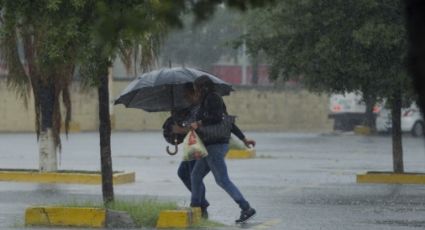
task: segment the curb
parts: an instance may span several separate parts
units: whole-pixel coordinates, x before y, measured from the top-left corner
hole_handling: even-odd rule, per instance
[[[369,127],[365,126],[357,125],[359,126],[355,126],[354,129],[354,133],[358,135],[370,135],[371,133],[371,129]]]
[[[156,227],[157,228],[186,228],[190,227],[194,224],[196,224],[200,222],[201,218],[201,209],[199,208],[187,208],[189,209],[175,210],[164,210],[160,212]]]
[[[357,183],[367,183],[388,184],[425,184],[425,174],[421,173],[402,173],[382,172],[367,172],[365,173],[356,175],[356,179]]]
[[[25,226],[55,226],[78,227],[82,227],[101,228],[105,227],[106,219],[106,210],[101,208],[79,208],[51,207],[43,207],[35,207],[27,208],[25,214]]]
[[[226,156],[227,159],[246,159],[255,158],[256,154],[256,150],[254,149],[239,150],[235,149],[230,149],[232,150],[229,150]]]
[[[90,184],[94,185],[101,184],[101,176],[100,172],[90,171],[68,171],[46,172],[40,172],[36,170],[14,169],[0,169],[0,181],[20,182],[41,183],[47,183],[52,184],[56,183],[75,184]],[[135,172],[113,172],[113,184],[122,184],[131,183],[135,182]]]

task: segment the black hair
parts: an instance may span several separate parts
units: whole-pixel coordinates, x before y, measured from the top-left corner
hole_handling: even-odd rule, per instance
[[[187,84],[186,82],[183,86],[184,93],[185,92],[194,93],[193,83],[189,82]]]
[[[202,75],[194,81],[194,86],[196,86],[200,91],[201,95],[205,96],[206,94],[210,93],[215,92],[214,82],[207,76],[206,75]]]
[[[194,99],[193,98],[195,94],[194,86],[193,83],[189,82],[190,83],[185,83],[183,86],[183,95],[186,100],[190,103],[192,104]]]

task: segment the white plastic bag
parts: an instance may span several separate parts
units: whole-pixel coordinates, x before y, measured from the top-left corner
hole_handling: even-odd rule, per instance
[[[207,156],[209,154],[208,153],[202,141],[199,137],[194,130],[191,130],[186,136],[183,141],[183,159],[184,161],[197,160]]]
[[[229,140],[229,150],[233,149],[236,150],[246,150],[248,149],[242,141],[237,138],[233,135],[232,134]]]

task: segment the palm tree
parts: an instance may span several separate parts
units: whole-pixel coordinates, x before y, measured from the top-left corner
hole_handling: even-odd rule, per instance
[[[82,74],[83,80],[98,88],[99,98],[100,140],[103,187],[105,201],[113,201],[112,176],[112,166],[110,144],[110,130],[108,77],[108,70],[111,65],[111,61],[115,56],[125,57],[125,53],[134,53],[133,47],[137,47],[141,68],[148,68],[156,58],[161,36],[165,31],[159,20],[154,20],[154,16],[148,15],[150,9],[121,2],[108,3],[100,1],[94,2],[87,2],[82,5],[77,1],[48,1],[41,3],[23,0],[1,1],[0,6],[2,10],[1,19],[3,35],[0,39],[1,56],[2,60],[7,66],[9,72],[7,79],[10,87],[15,88],[26,103],[32,95],[35,104],[36,124],[36,132],[39,140],[40,164],[40,171],[57,171],[57,151],[61,149],[60,130],[62,117],[60,111],[61,104],[59,100],[61,96],[65,107],[65,129],[67,133],[71,116],[70,86],[75,67],[79,66]],[[123,62],[129,65],[129,60],[123,58]],[[152,20],[144,20],[140,23],[140,18],[147,18]],[[120,7],[127,9],[119,11]]]
[[[2,16],[1,20],[3,35],[0,40],[2,61],[6,64],[8,71],[7,79],[8,85],[16,90],[26,104],[32,95],[35,107],[35,129],[39,143],[39,171],[57,171],[57,152],[61,150],[60,130],[62,121],[60,97],[61,95],[65,109],[65,131],[68,132],[69,124],[71,117],[71,107],[69,87],[74,71],[76,57],[75,44],[72,40],[75,34],[62,35],[57,32],[62,30],[72,22],[67,20],[61,21],[50,20],[57,15],[48,18],[45,13],[43,7],[34,7],[35,3],[23,1],[16,5],[11,1],[4,1],[2,5]],[[61,42],[55,42],[61,36]]]

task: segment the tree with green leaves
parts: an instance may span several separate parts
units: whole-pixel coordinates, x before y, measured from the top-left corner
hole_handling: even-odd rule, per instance
[[[373,121],[372,107],[378,99],[386,99],[391,106],[393,122],[393,146],[394,172],[403,172],[402,151],[400,121],[400,114],[402,98],[408,97],[410,83],[405,70],[406,42],[402,5],[400,1],[378,0],[362,0],[356,1],[330,0],[320,1],[306,0],[302,1],[286,0],[279,3],[277,7],[269,8],[263,11],[269,20],[264,25],[270,28],[265,36],[255,40],[254,44],[262,48],[267,54],[271,62],[271,77],[277,78],[298,80],[309,89],[316,92],[338,93],[358,91],[362,92],[367,108],[368,119]]]
[[[77,55],[77,50],[79,39],[79,33],[78,28],[80,21],[79,17],[81,12],[79,1],[63,2],[61,7],[68,11],[59,11],[57,1],[27,1],[23,0],[11,1],[4,0],[0,2],[2,14],[1,23],[1,51],[2,59],[9,71],[7,78],[9,85],[18,90],[19,94],[27,101],[31,91],[34,99],[36,119],[35,124],[39,145],[40,163],[38,168],[42,171],[57,171],[57,150],[61,150],[61,142],[59,137],[62,120],[60,98],[62,98],[65,109],[65,131],[68,132],[69,124],[71,117],[71,107],[69,87],[74,72]]]
[[[103,187],[109,189],[103,189],[105,203],[113,200],[112,177],[112,166],[110,146],[110,124],[109,111],[108,68],[111,64],[111,60],[117,56],[124,57],[135,44],[143,50],[143,57],[140,64],[144,67],[149,65],[154,56],[163,30],[159,23],[155,22],[148,3],[132,5],[118,1],[114,2],[98,1],[47,1],[43,2],[21,1],[1,1],[3,26],[1,41],[3,58],[9,70],[8,79],[9,84],[17,89],[26,100],[31,89],[33,93],[36,111],[36,131],[40,138],[40,171],[57,171],[56,150],[60,148],[60,139],[59,134],[61,125],[60,98],[61,93],[66,109],[65,126],[67,131],[71,115],[71,108],[69,88],[76,65],[80,71],[83,81],[94,87],[98,88],[99,97],[100,139],[102,174]],[[128,28],[141,31],[138,35]],[[149,18],[146,20],[140,22],[139,18]]]
[[[165,23],[153,14],[155,5],[151,4],[150,2],[136,1],[132,3],[118,1],[110,2],[99,1],[91,13],[91,21],[86,24],[88,29],[87,42],[80,47],[81,55],[79,59],[80,72],[84,81],[98,90],[99,110],[99,117],[100,123],[99,127],[103,198],[106,204],[114,200],[112,173],[111,144],[110,145],[111,127],[109,109],[110,103],[108,83],[108,71],[112,65],[112,61],[116,56],[125,57],[136,50],[141,50],[141,68],[148,68],[151,62],[156,58],[158,45],[165,31]],[[131,59],[121,58],[126,63],[131,62]],[[146,19],[140,22],[140,18]],[[134,49],[134,47],[140,47],[140,49]]]

